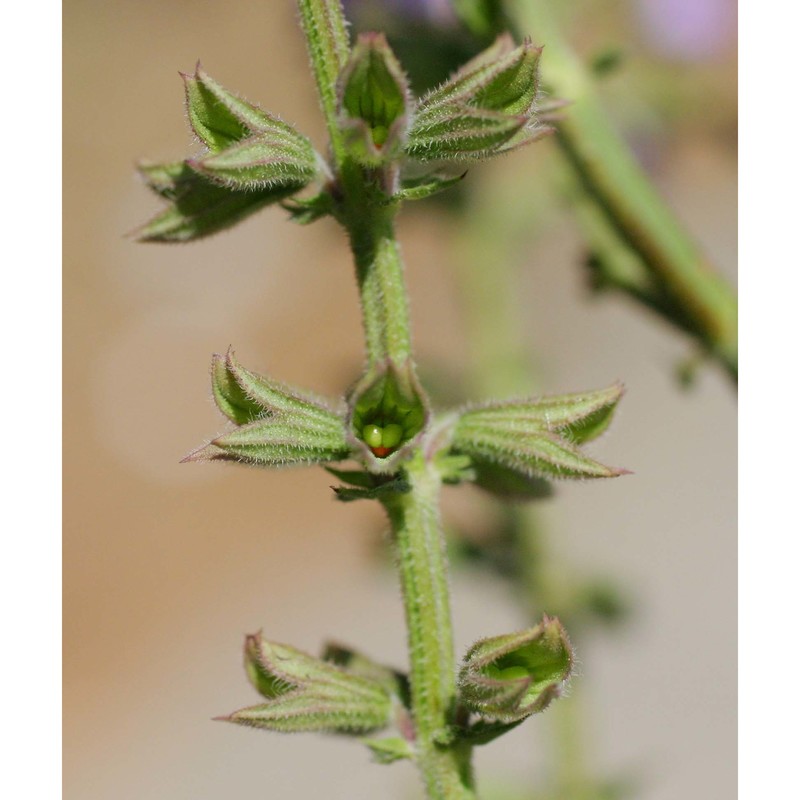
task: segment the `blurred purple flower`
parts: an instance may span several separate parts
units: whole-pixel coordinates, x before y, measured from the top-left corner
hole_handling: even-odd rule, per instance
[[[667,57],[693,61],[713,58],[721,53],[735,41],[737,22],[737,0],[638,0],[639,14],[647,41],[658,51]]]

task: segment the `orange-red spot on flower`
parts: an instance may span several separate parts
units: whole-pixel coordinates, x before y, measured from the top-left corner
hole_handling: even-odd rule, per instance
[[[376,447],[372,447],[370,448],[374,455],[380,458],[384,458],[390,454],[394,448],[387,447],[381,446]]]

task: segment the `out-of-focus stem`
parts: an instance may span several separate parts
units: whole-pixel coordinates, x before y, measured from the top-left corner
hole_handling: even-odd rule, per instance
[[[508,206],[494,202],[490,190],[472,194],[471,207],[460,221],[461,234],[457,243],[458,261],[456,274],[472,354],[469,385],[471,395],[482,398],[518,395],[532,390],[532,354],[524,346],[522,309],[518,302],[519,254],[516,247],[521,240],[530,238],[531,221],[527,212],[531,205],[519,199]],[[569,588],[554,571],[551,555],[548,551],[540,513],[532,505],[504,505],[502,512],[502,526],[511,538],[515,550],[516,594],[527,614],[534,618],[545,612],[556,614],[568,613]],[[586,785],[587,771],[582,744],[582,712],[571,696],[548,711],[552,733],[550,763],[553,782],[559,797],[572,798],[577,787]],[[512,214],[511,209],[523,209],[525,213]]]
[[[529,34],[546,47],[542,63],[543,77],[549,91],[571,102],[557,126],[557,137],[563,153],[580,180],[585,192],[597,206],[605,222],[640,258],[658,292],[663,295],[661,312],[676,326],[695,336],[724,367],[732,379],[736,381],[738,358],[737,329],[737,303],[734,291],[723,277],[719,275],[667,206],[608,119],[591,76],[562,36],[554,17],[552,0],[508,0],[507,7],[520,33]],[[680,315],[670,315],[669,309],[680,309]],[[586,230],[591,242],[593,231]]]

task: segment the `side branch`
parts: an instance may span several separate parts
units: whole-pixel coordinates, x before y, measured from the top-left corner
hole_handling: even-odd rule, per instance
[[[562,151],[609,231],[637,256],[649,279],[648,305],[654,307],[674,325],[695,337],[725,368],[732,379],[736,381],[738,356],[737,333],[737,300],[733,289],[708,261],[657,192],[609,121],[597,98],[591,77],[563,38],[546,0],[514,0],[508,5],[518,28],[546,43],[545,80],[553,94],[570,100],[572,104],[557,127],[557,138]],[[594,245],[597,228],[589,225],[586,232]],[[636,293],[626,292],[640,301]]]

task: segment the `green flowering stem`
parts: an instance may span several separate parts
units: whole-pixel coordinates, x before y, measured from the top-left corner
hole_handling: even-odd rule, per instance
[[[453,645],[445,544],[439,517],[440,478],[434,466],[425,460],[421,451],[405,466],[410,492],[393,495],[384,501],[392,525],[394,542],[404,601],[411,663],[410,675],[412,708],[415,727],[416,758],[430,800],[468,800],[475,797],[469,760],[470,750],[466,745],[448,745],[447,738],[453,719],[456,693]]]
[[[394,726],[398,735],[365,742],[382,764],[410,757],[418,764],[429,800],[475,800],[470,756],[474,746],[492,741],[560,695],[572,669],[572,651],[560,621],[546,617],[533,629],[481,639],[469,652],[456,682],[445,541],[439,519],[439,492],[443,482],[515,481],[527,487],[541,474],[565,478],[613,477],[625,473],[590,459],[577,447],[605,431],[623,391],[620,384],[594,391],[482,404],[450,412],[431,427],[431,410],[415,374],[403,264],[393,224],[401,199],[419,199],[450,186],[456,179],[438,173],[438,160],[462,161],[501,154],[540,137],[545,130],[536,116],[539,50],[527,40],[517,47],[504,35],[432,93],[415,102],[403,70],[382,34],[361,34],[351,49],[339,0],[298,0],[331,144],[324,158],[293,127],[228,91],[199,67],[184,79],[191,127],[208,149],[198,158],[140,168],[148,187],[169,203],[141,236],[156,241],[190,241],[233,225],[260,205],[279,202],[302,224],[330,214],[345,228],[353,251],[362,307],[368,363],[366,372],[341,403],[327,401],[244,368],[230,351],[212,359],[212,389],[218,408],[235,426],[188,456],[185,461],[235,461],[265,467],[320,463],[348,486],[333,487],[339,500],[373,499],[383,503],[391,523],[408,629],[410,678],[336,647],[319,659],[259,636],[247,637],[247,675],[266,701],[223,718],[229,721],[274,731],[327,731],[357,736]],[[336,469],[330,465],[354,459],[363,469]],[[316,197],[293,197],[314,182]]]
[[[467,800],[474,798],[468,745],[448,743],[447,737],[452,727],[456,694],[455,669],[445,543],[439,520],[440,475],[419,450],[403,465],[408,491],[391,493],[383,499],[392,527],[407,622],[410,659],[411,710],[414,724],[414,754],[430,800]],[[339,0],[300,0],[299,5],[312,63],[330,135],[333,173],[334,215],[347,232],[353,254],[362,308],[369,371],[390,365],[413,369],[407,293],[402,260],[394,229],[396,205],[389,200],[394,190],[394,168],[390,163],[370,166],[357,162],[347,148],[337,113],[337,77],[341,75],[349,54]]]
[[[640,259],[656,290],[663,295],[662,308],[681,308],[681,315],[667,315],[673,324],[696,337],[735,381],[738,373],[737,302],[733,289],[715,270],[664,202],[608,119],[592,77],[564,39],[547,0],[508,0],[507,8],[519,29],[548,45],[544,78],[551,92],[570,101],[570,106],[557,126],[557,141],[587,194],[597,206],[606,224]]]
[[[474,797],[468,748],[463,745],[448,746],[445,740],[453,719],[456,691],[454,658],[445,543],[439,520],[440,476],[419,450],[403,467],[410,491],[390,494],[383,502],[390,519],[403,596],[409,643],[411,706],[415,729],[415,757],[430,800],[467,800]],[[349,233],[361,298],[369,368],[386,362],[412,365],[407,293],[402,259],[394,233],[394,209],[372,199],[367,173],[354,168],[349,172],[339,218]]]

